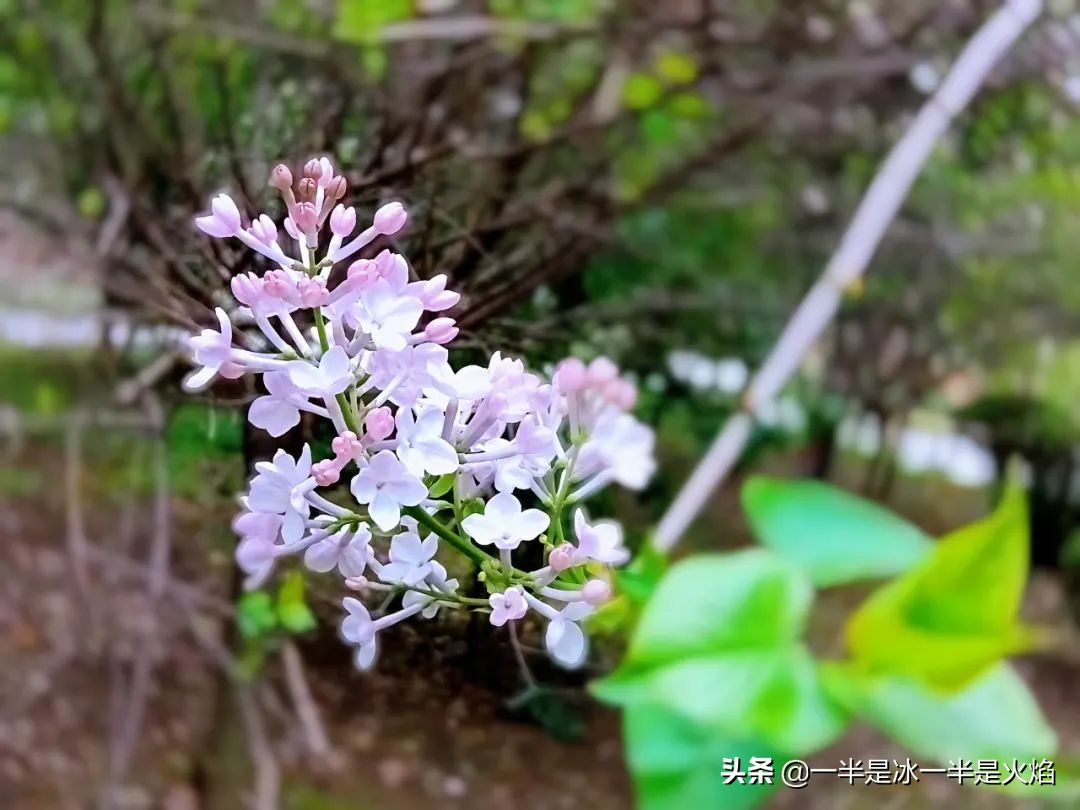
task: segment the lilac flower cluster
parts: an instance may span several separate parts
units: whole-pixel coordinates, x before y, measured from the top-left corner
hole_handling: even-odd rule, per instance
[[[296,258],[283,250],[277,225],[264,213],[245,226],[235,202],[221,193],[196,225],[211,237],[236,238],[268,260],[266,272],[232,278],[233,310],[216,309],[218,326],[189,339],[196,370],[184,383],[194,391],[215,379],[262,373],[265,391],[249,408],[249,421],[277,437],[298,424],[305,410],[333,424],[332,457],[314,460],[309,445],[295,458],[280,450],[271,461],[259,463],[234,526],[240,538],[236,556],[251,588],[264,582],[282,558],[296,555],[312,573],[338,572],[349,590],[399,607],[376,617],[360,598],[345,596],[342,632],[362,669],[373,664],[380,631],[412,616],[433,617],[442,607],[486,611],[493,626],[523,619],[531,609],[546,621],[545,645],[556,660],[569,668],[583,662],[588,644],[580,623],[611,597],[610,569],[627,561],[620,525],[609,521],[590,522],[579,504],[612,482],[639,490],[654,470],[652,431],[630,415],[637,391],[608,359],[562,361],[548,380],[496,351],[486,366],[451,367],[446,345],[458,334],[454,319],[442,315],[460,300],[443,275],[413,281],[405,258],[389,250],[351,262],[332,289],[328,283],[333,270],[380,236],[400,232],[408,216],[400,203],[389,203],[376,210],[371,226],[356,234],[357,211],[340,203],[347,185],[326,157],[306,162],[298,180],[284,164],[274,168],[269,182],[281,192],[288,214],[282,225]],[[468,597],[436,557],[444,545],[469,559],[489,598]],[[514,566],[525,556],[545,563],[531,571]],[[347,503],[340,485],[347,468],[352,472]],[[234,345],[234,338],[245,338],[247,349]]]

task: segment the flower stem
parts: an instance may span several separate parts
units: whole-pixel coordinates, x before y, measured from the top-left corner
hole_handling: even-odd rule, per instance
[[[433,516],[428,514],[421,506],[403,507],[402,512],[414,518],[422,525],[449,543],[458,551],[467,557],[478,566],[493,558],[452,531],[444,524]]]

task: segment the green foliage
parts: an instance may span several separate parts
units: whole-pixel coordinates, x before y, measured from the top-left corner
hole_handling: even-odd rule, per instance
[[[725,555],[702,555],[676,564],[660,582],[633,635],[626,658],[614,673],[592,684],[596,697],[627,709],[624,733],[644,806],[716,806],[700,802],[720,795],[746,794],[747,806],[762,796],[764,788],[750,785],[723,785],[717,757],[732,756],[731,741],[742,741],[759,756],[762,751],[793,752],[822,748],[841,734],[846,720],[820,685],[816,663],[799,640],[811,598],[811,584],[776,555],[761,549]]]
[[[1018,623],[1019,604],[1027,577],[1029,551],[1027,510],[1022,492],[1010,487],[994,513],[941,539],[926,562],[875,592],[850,619],[845,635],[854,661],[867,670],[908,676],[939,690],[954,690],[971,682],[1003,656],[1025,649],[1031,642],[1031,632]]]
[[[288,573],[280,586],[277,596],[276,614],[282,628],[292,634],[301,634],[314,629],[317,625],[314,615],[305,600],[305,580],[301,571],[295,570]]]
[[[1028,759],[1046,756],[1056,750],[1056,737],[1024,682],[1007,663],[998,663],[958,692],[943,694],[913,680],[892,676],[868,676],[841,664],[825,667],[825,678],[831,693],[861,718],[918,755],[944,762],[959,756],[969,759]]]
[[[819,481],[789,481],[759,476],[749,480],[742,490],[742,503],[758,540],[807,572],[816,586],[825,587],[868,579],[883,578],[904,572],[923,559],[931,550],[930,539],[918,528],[876,504]]]
[[[563,742],[577,742],[581,740],[586,730],[584,716],[580,709],[566,692],[530,682],[518,694],[507,700],[507,707],[512,711],[526,715],[539,725],[554,738]]]
[[[756,478],[747,483],[742,497],[757,535],[770,548],[692,557],[673,566],[654,587],[655,559],[640,564],[620,590],[648,597],[623,662],[613,673],[591,685],[598,699],[623,707],[626,750],[640,806],[648,810],[689,807],[756,807],[769,796],[769,785],[724,783],[723,764],[727,758],[773,757],[778,760],[804,756],[832,743],[853,718],[864,720],[924,758],[946,761],[957,758],[1031,761],[1052,756],[1057,742],[1028,688],[1001,659],[1026,644],[1030,634],[1017,623],[1017,610],[1027,571],[1027,515],[1023,494],[1010,488],[993,514],[932,544],[919,530],[872,504],[823,484]],[[849,659],[819,664],[801,641],[815,583],[833,585],[891,574],[898,576],[869,597],[848,622]]]
[[[271,596],[263,591],[253,591],[242,595],[237,604],[236,616],[237,628],[241,635],[248,639],[255,639],[266,635],[277,627],[277,617]]]
[[[339,0],[333,36],[344,41],[361,44],[374,42],[380,28],[386,24],[408,19],[413,15],[412,0],[380,0],[374,3],[367,0]]]

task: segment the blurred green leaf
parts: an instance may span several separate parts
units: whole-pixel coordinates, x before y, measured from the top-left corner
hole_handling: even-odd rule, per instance
[[[650,75],[642,73],[633,73],[627,79],[623,88],[623,101],[628,108],[638,110],[647,108],[655,104],[662,97],[663,89],[661,82],[656,78]]]
[[[1034,697],[1024,682],[1007,663],[999,663],[960,691],[945,696],[912,679],[863,675],[844,665],[825,665],[823,675],[828,689],[854,713],[915,753],[944,762],[962,756],[969,759],[1028,759],[1052,755],[1057,745],[1056,735],[1045,719]]]
[[[756,475],[744,485],[741,494],[742,502],[755,535],[762,544],[776,551],[808,574],[815,585],[825,587],[869,579],[889,577],[907,571],[930,554],[933,547],[930,538],[915,526],[876,504],[819,481],[788,481]]]
[[[375,3],[368,0],[339,0],[333,35],[343,41],[362,44],[373,42],[380,28],[389,23],[408,19],[413,15],[412,0],[379,0]]]
[[[729,554],[698,555],[679,562],[664,577],[647,605],[631,642],[624,666],[638,670],[673,662],[686,657],[739,648],[770,648],[793,642],[800,636],[812,595],[810,583],[776,555],[762,549],[753,549]]]
[[[756,807],[766,800],[780,782],[774,778],[775,784],[724,784],[724,760],[739,757],[741,770],[745,770],[752,757],[782,758],[782,753],[769,748],[766,744],[754,738],[724,735],[662,708],[647,705],[628,708],[624,716],[623,730],[628,762],[634,781],[639,807],[645,810],[685,810],[689,808],[721,808],[728,810]]]
[[[666,51],[656,59],[654,66],[656,74],[664,80],[672,84],[686,84],[692,82],[697,78],[699,70],[696,59],[693,54],[679,51]]]
[[[278,592],[277,599],[277,616],[283,628],[292,634],[299,634],[310,631],[316,627],[317,623],[312,612],[306,603],[305,596],[305,583],[303,575],[300,571],[292,571],[285,578]]]
[[[668,567],[668,558],[651,543],[645,543],[626,567],[616,570],[616,580],[619,593],[627,596],[632,603],[639,605],[645,604],[652,595]]]
[[[263,591],[253,591],[243,595],[238,602],[236,615],[237,627],[242,636],[249,639],[255,639],[272,631],[277,625],[277,618],[270,595]]]
[[[880,588],[849,619],[846,636],[852,656],[859,665],[871,671],[909,676],[941,690],[959,689],[975,679],[1001,657],[1030,647],[1032,632],[1018,623],[1017,614],[1027,577],[1029,558],[1028,522],[1025,498],[1019,488],[1009,487],[995,511],[986,518],[957,530],[939,541],[930,557],[910,572]]]

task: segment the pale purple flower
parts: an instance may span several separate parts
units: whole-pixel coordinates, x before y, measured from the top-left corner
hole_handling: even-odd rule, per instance
[[[467,517],[462,521],[462,529],[480,545],[494,544],[499,549],[513,550],[522,542],[534,539],[547,529],[550,519],[548,515],[537,509],[522,510],[521,505],[517,498],[509,492],[498,493],[488,501],[482,514],[474,514]]]
[[[612,521],[599,521],[591,525],[586,520],[583,510],[579,509],[574,514],[574,529],[578,544],[575,553],[575,562],[579,563],[593,561],[616,566],[624,564],[629,558],[629,552],[623,545],[622,529],[619,523]]]
[[[390,450],[383,450],[376,454],[355,476],[351,484],[351,491],[359,503],[368,505],[368,513],[377,526],[384,531],[390,531],[400,523],[402,506],[416,506],[427,497],[427,490],[422,481],[410,473],[397,457]]]
[[[583,618],[594,610],[592,606],[582,602],[571,602],[554,618],[550,620],[545,633],[545,646],[551,656],[561,665],[570,669],[577,668],[584,663],[588,649],[588,639],[575,619]]]
[[[329,218],[329,222],[332,233],[336,236],[343,237],[350,235],[355,228],[357,219],[356,209],[338,204],[333,210]]]
[[[489,596],[489,603],[492,609],[489,620],[493,626],[502,626],[508,621],[521,619],[526,615],[528,608],[522,589],[517,586],[511,586],[501,593],[496,593]]]
[[[311,457],[310,446],[305,444],[301,456],[295,460],[283,450],[278,450],[271,462],[262,461],[255,464],[257,474],[251,481],[248,503],[253,511],[284,515],[281,533],[286,544],[296,542],[303,535],[307,517],[310,511],[306,500],[297,505],[292,497],[294,489],[306,483],[310,479]]]
[[[316,365],[304,360],[290,361],[286,367],[291,382],[306,394],[324,397],[332,397],[347,390],[353,382],[353,376],[350,366],[350,359],[344,347],[336,346],[325,353]]]
[[[347,613],[342,623],[341,630],[343,637],[349,642],[358,647],[354,660],[356,666],[360,669],[368,669],[373,664],[377,650],[376,641],[376,627],[366,607],[359,600],[352,597],[347,597],[342,600]]]
[[[262,214],[252,222],[247,231],[260,242],[266,245],[274,244],[277,238],[277,227],[271,218],[265,214]]]
[[[219,330],[207,329],[202,330],[199,335],[191,337],[188,342],[192,353],[193,361],[202,367],[184,380],[184,386],[189,390],[197,390],[207,386],[218,373],[222,366],[229,362],[232,356],[232,324],[225,310],[219,307],[214,310],[219,324]]]
[[[304,563],[312,571],[323,573],[331,571],[336,567],[344,577],[357,577],[363,574],[367,564],[371,534],[366,525],[360,524],[354,528],[342,530],[308,547],[304,555]]]
[[[398,447],[397,455],[413,475],[421,477],[425,472],[432,475],[442,475],[456,471],[459,465],[457,453],[451,445],[443,439],[441,435],[445,415],[436,408],[428,408],[421,410],[419,414],[414,416],[413,409],[403,407],[398,409],[396,419]]]
[[[446,290],[447,276],[443,274],[439,274],[431,278],[410,283],[406,288],[407,293],[419,299],[425,310],[433,312],[443,311],[456,305],[460,301],[461,295],[454,291]]]
[[[392,538],[389,554],[390,563],[384,565],[379,574],[380,579],[385,582],[413,585],[423,581],[432,571],[432,562],[438,548],[438,538],[432,534],[422,541],[416,532],[402,532]]]
[[[293,384],[287,372],[267,372],[263,378],[268,394],[259,397],[254,400],[248,410],[248,418],[251,424],[264,430],[274,437],[281,436],[300,423],[300,408],[309,404],[307,396]]]
[[[653,453],[655,438],[652,430],[628,414],[614,408],[607,408],[598,418],[588,440],[582,448],[575,473],[575,478],[582,478],[597,471],[606,471],[614,481],[628,488],[637,490],[644,487],[655,470],[656,464]]]
[[[370,335],[376,347],[398,351],[404,349],[408,343],[407,338],[415,328],[423,311],[420,301],[414,297],[395,293],[386,279],[381,279],[361,290],[359,298],[360,306],[357,316],[360,326],[364,332]]]

